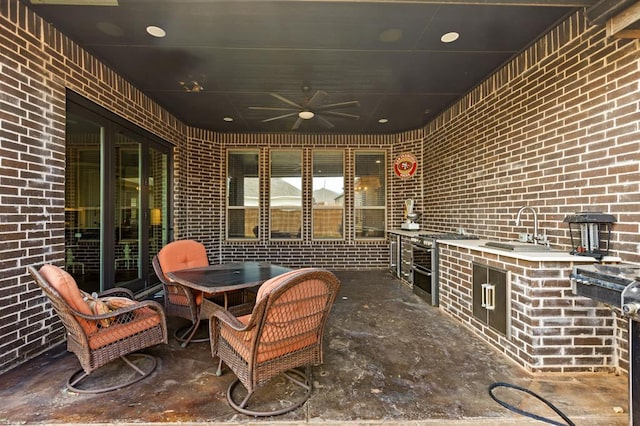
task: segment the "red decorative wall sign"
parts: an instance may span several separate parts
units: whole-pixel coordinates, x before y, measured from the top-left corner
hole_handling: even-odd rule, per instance
[[[401,153],[396,159],[394,163],[394,170],[395,174],[401,178],[409,178],[413,176],[416,172],[417,168],[417,160],[415,156],[409,153]]]

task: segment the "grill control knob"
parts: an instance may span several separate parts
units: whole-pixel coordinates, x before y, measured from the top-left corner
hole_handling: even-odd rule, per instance
[[[640,303],[626,303],[628,304],[623,304],[622,309],[623,313],[626,315],[630,316],[634,316],[640,312]]]

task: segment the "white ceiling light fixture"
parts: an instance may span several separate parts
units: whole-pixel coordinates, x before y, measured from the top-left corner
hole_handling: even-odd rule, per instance
[[[385,118],[381,118],[377,121],[382,124],[388,123],[389,120]]]
[[[146,29],[147,33],[154,37],[161,38],[165,37],[166,35],[166,31],[160,27],[151,25],[146,27]]]
[[[456,32],[450,32],[443,34],[441,37],[441,42],[446,43],[450,43],[455,41],[459,38],[460,34]]]
[[[298,117],[302,119],[307,120],[311,119],[316,115],[311,111],[301,111],[298,113]]]
[[[235,120],[231,117],[225,117],[224,116],[223,121],[228,122],[232,122]]]

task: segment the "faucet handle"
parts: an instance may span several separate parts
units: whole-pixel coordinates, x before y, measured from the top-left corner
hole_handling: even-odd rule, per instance
[[[533,238],[540,243],[544,245],[549,246],[549,241],[547,236],[545,232],[544,234],[538,235],[537,235]]]

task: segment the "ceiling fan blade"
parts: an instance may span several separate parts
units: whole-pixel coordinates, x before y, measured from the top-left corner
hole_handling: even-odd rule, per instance
[[[327,93],[323,91],[317,90],[314,94],[309,101],[307,105],[309,107],[313,107],[318,104],[321,103],[322,99],[327,95]]]
[[[361,117],[358,115],[343,113],[332,111],[320,111],[322,112],[318,112],[318,114],[337,117],[355,119],[357,120]]]
[[[323,117],[319,115],[316,115],[316,116],[322,124],[326,127],[330,129],[334,127],[334,125],[329,121]]]
[[[345,102],[322,105],[318,107],[314,108],[314,111],[324,111],[330,109],[336,109],[352,107],[360,107],[360,103],[357,101],[349,101]]]
[[[273,107],[255,106],[251,106],[247,109],[256,110],[279,111],[290,111],[297,110],[297,108],[279,107]]]
[[[303,120],[302,118],[298,118],[295,122],[292,127],[292,130],[297,130],[300,126],[302,124]]]
[[[282,115],[269,118],[262,120],[263,123],[285,118],[295,116],[299,113],[297,112],[294,112],[290,113]]]
[[[300,105],[276,93],[269,93],[271,96],[281,101],[298,109],[303,109],[303,106]]]

